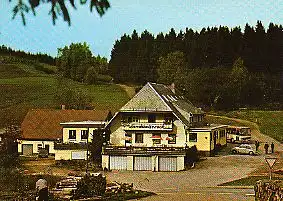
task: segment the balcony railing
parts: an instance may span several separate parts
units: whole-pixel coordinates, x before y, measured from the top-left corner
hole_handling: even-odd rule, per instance
[[[134,154],[149,155],[160,155],[167,154],[180,155],[184,155],[186,151],[184,147],[136,147],[130,146],[126,147],[114,146],[105,146],[107,147],[103,147],[103,149],[102,154],[109,155],[113,154],[130,155]]]
[[[130,123],[122,123],[122,127],[123,126],[125,130],[160,130],[171,131],[173,128],[173,124],[171,123],[145,123],[147,122],[141,123],[137,122],[134,122]]]
[[[57,150],[55,149],[60,150],[86,150],[87,148],[87,144],[85,143],[54,143],[54,149]]]

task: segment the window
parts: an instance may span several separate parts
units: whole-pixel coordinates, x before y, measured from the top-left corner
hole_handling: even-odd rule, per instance
[[[213,131],[213,137],[214,139],[218,139],[218,131]]]
[[[171,124],[173,120],[171,115],[166,114],[165,116],[164,114],[164,123],[167,124]]]
[[[143,133],[136,133],[135,136],[135,143],[143,143]]]
[[[81,130],[81,140],[87,140],[88,136],[88,130]]]
[[[226,137],[225,136],[225,130],[221,130],[220,133],[220,138]]]
[[[72,140],[76,140],[76,130],[69,130],[69,139]]]
[[[176,144],[176,134],[168,134],[168,144]]]
[[[132,134],[130,133],[126,133],[125,136],[125,143],[132,143]]]
[[[161,134],[152,134],[153,144],[161,144]]]
[[[148,117],[148,123],[155,123],[156,121],[156,115],[154,114],[149,114]]]
[[[37,146],[37,150],[39,153],[39,150],[43,148],[42,144],[38,144]]]
[[[197,142],[197,133],[189,133],[189,142]]]
[[[139,122],[140,121],[140,117],[138,116],[127,116],[129,115],[123,117],[123,122],[128,123],[135,122]]]

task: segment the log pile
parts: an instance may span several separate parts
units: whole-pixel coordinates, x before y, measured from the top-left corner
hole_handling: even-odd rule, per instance
[[[255,195],[255,200],[258,201],[283,201],[283,182],[279,180],[271,181],[273,180],[265,181],[259,180],[254,187]]]

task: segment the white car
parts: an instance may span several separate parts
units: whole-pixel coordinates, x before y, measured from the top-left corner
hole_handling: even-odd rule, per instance
[[[240,144],[242,145],[233,148],[232,151],[233,154],[245,154],[254,155],[256,152],[254,146],[253,146],[250,144]]]

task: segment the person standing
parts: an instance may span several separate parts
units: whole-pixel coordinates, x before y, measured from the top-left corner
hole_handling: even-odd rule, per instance
[[[274,143],[272,141],[271,146],[271,153],[274,153]]]
[[[268,154],[268,150],[269,146],[267,142],[266,142],[264,146],[265,152],[267,154]]]
[[[257,152],[260,144],[259,141],[255,141],[256,150]]]
[[[48,190],[47,181],[44,179],[39,179],[36,183],[36,188],[38,196],[37,200],[40,201],[48,201],[49,197],[48,199]]]

